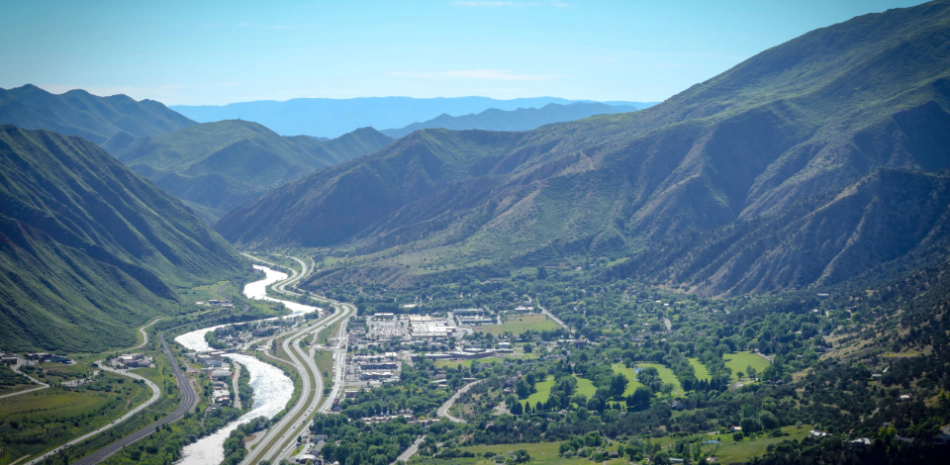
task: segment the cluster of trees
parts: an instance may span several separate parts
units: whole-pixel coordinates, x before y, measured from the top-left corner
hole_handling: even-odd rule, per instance
[[[339,415],[316,415],[310,430],[316,434],[326,434],[329,438],[320,453],[329,462],[339,461],[341,465],[387,465],[395,461],[396,457],[412,443],[416,437],[423,433],[423,429],[420,425],[410,424],[404,419],[376,424],[368,424]]]

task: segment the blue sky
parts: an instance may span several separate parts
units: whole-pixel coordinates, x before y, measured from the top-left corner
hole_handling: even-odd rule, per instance
[[[346,98],[368,96],[449,97],[477,95],[504,99],[541,96],[599,100],[661,101],[764,50],[812,30],[863,14],[922,3],[902,0],[690,1],[466,1],[444,0],[406,1],[352,1],[224,2],[52,2],[5,2],[0,20],[0,87],[9,88],[31,83],[57,93],[79,87],[99,95],[125,93],[137,99],[150,98],[169,104],[222,104],[241,101],[306,97]]]

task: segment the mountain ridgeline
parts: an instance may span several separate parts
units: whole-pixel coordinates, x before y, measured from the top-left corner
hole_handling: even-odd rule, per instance
[[[176,132],[135,140],[109,149],[118,159],[168,192],[183,200],[204,218],[211,223],[236,206],[249,201],[287,182],[326,167],[375,151],[391,143],[392,139],[371,128],[362,128],[332,140],[320,140],[307,136],[283,137],[256,123],[236,120],[199,124]]]
[[[443,114],[458,116],[481,112],[491,109],[503,111],[513,111],[522,108],[540,108],[549,104],[569,105],[575,101],[551,97],[523,98],[508,100],[500,100],[484,97],[429,98],[391,97],[368,97],[351,99],[299,98],[281,102],[275,101],[261,101],[234,103],[222,106],[173,106],[172,109],[198,122],[212,122],[231,119],[244,119],[262,124],[282,135],[307,135],[334,138],[362,127],[387,128],[398,128],[435,118]],[[638,109],[652,105],[652,103],[630,102],[608,102],[612,106],[625,106]]]
[[[631,113],[597,116],[520,133],[426,129],[407,135],[377,153],[318,171],[233,210],[215,225],[222,236],[242,246],[318,246],[360,257],[347,271],[326,269],[314,279],[349,273],[391,283],[409,283],[422,255],[430,265],[502,263],[521,267],[555,263],[574,253],[629,260],[610,271],[622,277],[655,278],[703,293],[717,294],[834,284],[891,261],[933,249],[947,228],[946,175],[950,153],[950,3],[938,2],[858,18],[814,31],[766,51],[651,108]]]
[[[0,124],[12,124],[24,129],[47,129],[61,134],[79,136],[97,144],[103,144],[115,137],[124,140],[172,132],[197,123],[171,110],[161,103],[150,100],[137,101],[125,95],[102,97],[94,96],[83,90],[73,90],[59,95],[50,93],[32,84],[7,90],[0,88]]]
[[[400,138],[420,129],[439,128],[458,130],[478,129],[500,131],[524,131],[531,130],[546,124],[573,121],[601,114],[611,114],[635,111],[639,108],[624,105],[614,106],[598,103],[579,102],[566,105],[561,105],[552,103],[539,108],[520,108],[510,111],[495,109],[486,110],[480,113],[461,116],[451,116],[445,113],[431,120],[419,123],[414,123],[399,129],[388,129],[380,132],[394,138]]]
[[[63,351],[97,351],[134,344],[136,327],[157,315],[178,313],[175,287],[211,283],[246,273],[245,263],[236,251],[179,201],[143,179],[94,144],[80,137],[70,137],[43,130],[32,131],[8,125],[0,126],[0,293],[0,340],[6,350],[41,349]]]

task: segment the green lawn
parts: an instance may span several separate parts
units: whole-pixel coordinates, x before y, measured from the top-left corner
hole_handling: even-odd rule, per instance
[[[523,333],[530,330],[538,331],[553,330],[559,328],[558,324],[541,314],[533,314],[531,315],[516,316],[507,320],[502,324],[485,325],[474,328],[474,331],[482,333],[488,333],[497,337],[507,332],[515,335]]]
[[[559,449],[561,442],[542,442],[538,443],[504,444],[498,445],[481,445],[465,447],[461,447],[460,450],[472,452],[480,455],[489,451],[502,455],[506,454],[510,451],[514,451],[522,449],[526,450],[531,457],[530,464],[539,465],[562,465],[587,464],[594,463],[586,458],[578,457],[574,457],[565,459],[559,456]],[[610,465],[627,463],[627,459],[621,458],[612,461],[598,462],[598,463],[605,463]],[[485,459],[473,461],[479,465],[491,465],[493,461]],[[611,449],[616,450],[615,444]]]
[[[623,374],[627,378],[629,382],[624,392],[623,396],[628,396],[633,394],[637,387],[642,386],[642,383],[636,380],[636,373],[634,369],[626,367],[623,363],[616,363],[612,365],[613,372]]]
[[[723,358],[726,366],[732,370],[732,374],[731,378],[734,382],[738,380],[736,373],[740,372],[747,373],[747,367],[752,366],[760,373],[770,365],[767,360],[749,351],[745,351],[732,354],[724,354]]]
[[[698,358],[690,358],[688,359],[694,370],[695,374],[697,380],[710,379],[710,375],[705,365],[700,362]]]
[[[496,356],[476,359],[456,360],[449,360],[447,359],[435,361],[435,365],[439,367],[456,368],[460,365],[467,367],[471,367],[472,363],[477,362],[491,364],[497,362],[502,363],[507,359],[534,359],[538,358],[538,355],[532,353],[530,354],[509,354],[501,356]]]
[[[192,288],[179,291],[179,294],[184,296],[188,300],[193,302],[196,301],[221,300],[222,298],[217,292],[217,290],[220,286],[228,283],[228,281],[221,281],[216,283],[201,286],[197,286]]]
[[[684,395],[683,389],[678,379],[671,369],[661,364],[639,362],[635,364],[642,369],[651,367],[656,368],[659,374],[660,378],[664,384],[671,384],[675,387],[673,394],[674,397],[683,397]]]
[[[315,361],[322,377],[323,375],[325,380],[329,377],[332,381],[334,360],[333,359],[333,351],[316,351]],[[324,375],[325,372],[328,375]]]
[[[548,376],[544,381],[538,382],[535,385],[536,392],[532,394],[524,401],[521,403],[529,403],[533,408],[537,402],[545,403],[550,396],[550,391],[554,384],[554,376]]]
[[[790,435],[776,438],[760,437],[754,440],[746,438],[739,442],[733,442],[731,434],[719,435],[709,435],[706,439],[720,439],[719,449],[715,454],[720,463],[742,463],[747,462],[756,456],[760,456],[765,453],[768,446],[788,440],[801,440],[809,434],[812,426],[804,425],[800,429],[793,426],[782,427],[781,430]],[[717,446],[712,445],[703,446],[704,451],[711,454]]]
[[[126,378],[108,374],[103,374],[96,378],[98,382],[73,390],[51,388],[0,400],[0,416],[4,421],[0,426],[0,465],[10,463],[26,455],[36,455],[56,447],[74,438],[107,424],[150,396],[151,392],[147,385],[134,383]],[[39,443],[34,439],[38,437],[44,438]],[[12,427],[11,422],[17,422],[17,428]],[[107,385],[110,391],[104,391]]]
[[[585,396],[589,399],[592,398],[596,391],[596,387],[593,385],[592,381],[585,378],[580,377],[574,376],[577,380],[576,390],[575,394],[581,394]]]

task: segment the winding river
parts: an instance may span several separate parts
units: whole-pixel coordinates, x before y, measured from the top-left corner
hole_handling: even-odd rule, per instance
[[[226,354],[225,356],[240,364],[248,371],[253,392],[253,409],[236,420],[210,435],[204,437],[184,448],[182,458],[176,465],[218,465],[224,460],[223,444],[230,434],[240,425],[260,416],[271,418],[283,409],[290,400],[294,388],[292,380],[279,369],[250,356],[241,354]],[[265,272],[265,278],[246,285],[242,293],[249,298],[283,303],[292,312],[293,316],[320,310],[319,308],[288,301],[284,301],[267,296],[266,291],[267,286],[288,278],[287,274],[254,264],[254,268]],[[197,330],[177,336],[174,340],[190,351],[207,351],[211,350],[204,338],[205,333],[227,325],[218,325]]]

